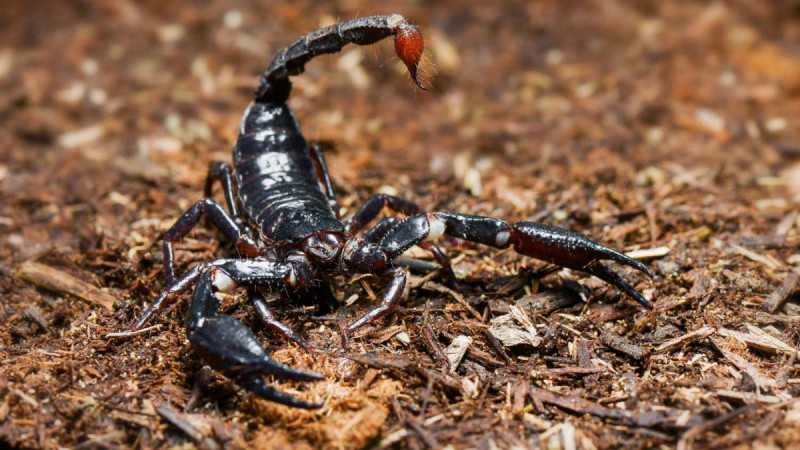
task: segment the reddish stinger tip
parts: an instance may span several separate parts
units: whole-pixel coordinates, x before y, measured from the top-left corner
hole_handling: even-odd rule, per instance
[[[418,73],[417,69],[422,57],[424,48],[424,41],[422,35],[417,27],[406,22],[403,22],[396,27],[395,42],[395,49],[398,56],[404,63],[408,69],[413,80],[418,87],[423,90],[430,90],[422,85],[418,77]]]

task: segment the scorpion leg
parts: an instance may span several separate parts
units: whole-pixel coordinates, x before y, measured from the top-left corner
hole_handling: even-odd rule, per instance
[[[313,351],[313,347],[291,328],[277,319],[272,310],[268,305],[263,296],[259,293],[252,292],[250,295],[257,313],[264,324],[273,331],[293,341],[308,351]]]
[[[324,379],[322,375],[295,369],[277,362],[270,358],[253,332],[241,322],[228,315],[217,313],[220,303],[213,294],[220,280],[230,277],[227,273],[219,274],[223,269],[213,265],[200,278],[196,285],[191,301],[187,318],[187,335],[198,353],[211,367],[227,376],[244,388],[267,400],[298,408],[311,409],[320,408],[322,404],[303,401],[267,385],[260,375],[273,375],[279,378],[300,381],[312,381]]]
[[[349,338],[355,330],[367,324],[373,323],[393,311],[400,299],[406,284],[407,273],[402,267],[393,267],[378,275],[391,277],[389,284],[382,292],[380,298],[380,304],[369,311],[347,327],[342,332],[342,344],[345,348],[349,342]]]
[[[311,153],[318,165],[319,169],[318,177],[321,177],[325,187],[327,200],[329,205],[336,216],[339,217],[339,205],[332,184],[325,159],[323,153],[321,144],[315,142],[310,145]]]
[[[175,273],[174,250],[173,244],[186,235],[199,221],[204,214],[215,227],[221,231],[227,238],[233,241],[236,248],[239,253],[249,257],[255,257],[259,255],[259,250],[256,244],[241,228],[231,216],[219,203],[209,198],[197,202],[182,215],[164,235],[163,253],[165,278],[168,285],[172,284]]]
[[[356,234],[361,228],[376,218],[383,208],[386,207],[397,213],[401,213],[407,216],[422,214],[424,211],[420,206],[415,203],[396,196],[378,193],[371,196],[345,225],[345,234],[352,236]]]
[[[153,316],[177,300],[180,295],[188,291],[196,282],[202,274],[208,264],[212,264],[219,261],[201,264],[196,266],[185,273],[177,280],[169,285],[145,310],[139,318],[129,330],[134,331],[141,329],[149,320]]]
[[[383,208],[387,207],[394,212],[403,214],[407,216],[417,215],[426,213],[423,209],[415,203],[396,196],[381,194],[376,194],[371,196],[345,225],[345,233],[350,236],[355,235],[361,227],[374,220]],[[450,261],[446,254],[434,242],[419,242],[418,246],[431,252],[436,262],[440,265],[447,284],[451,289],[460,290]],[[399,220],[391,217],[382,220],[365,234],[364,239],[371,242],[379,241]]]
[[[236,205],[232,177],[232,168],[227,162],[221,161],[212,161],[209,165],[204,191],[204,196],[209,199],[212,195],[213,185],[215,181],[219,180],[222,186],[227,206],[231,216],[238,221],[239,215]]]
[[[426,239],[434,239],[443,234],[503,249],[511,245],[519,253],[593,275],[620,289],[646,308],[652,309],[653,305],[642,295],[606,266],[598,261],[603,260],[612,260],[639,270],[652,277],[652,273],[644,264],[614,250],[596,243],[580,235],[555,226],[531,222],[510,223],[492,218],[451,213],[430,213],[406,218],[387,230],[374,249],[370,249],[371,254],[381,250],[386,261],[392,261],[410,247]],[[357,254],[358,261],[380,260],[374,256],[367,258]]]

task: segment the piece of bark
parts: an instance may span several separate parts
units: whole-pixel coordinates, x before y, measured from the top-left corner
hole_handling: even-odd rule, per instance
[[[782,284],[765,299],[761,308],[764,311],[771,313],[775,312],[783,303],[797,288],[798,282],[800,279],[800,272],[793,270],[788,275]]]
[[[512,412],[516,415],[520,414],[523,411],[528,392],[529,393],[530,381],[526,378],[519,381],[515,386],[513,391],[513,395]]]
[[[731,390],[717,390],[713,393],[719,397],[733,400],[737,400],[748,403],[754,401],[761,403],[775,404],[785,400],[777,396],[735,391]]]
[[[506,347],[511,347],[523,345],[527,345],[533,347],[537,347],[541,342],[541,338],[531,333],[515,321],[511,314],[508,314],[492,319],[490,328],[488,330],[492,335]]]
[[[579,397],[568,397],[542,388],[531,386],[529,392],[530,396],[539,401],[557,406],[573,413],[580,413],[587,408],[602,408],[599,404]]]
[[[506,353],[501,342],[491,333],[489,329],[484,329],[483,334],[492,345],[497,354],[501,357],[506,365],[511,363],[511,359],[509,357]]]
[[[659,258],[665,256],[670,253],[670,248],[666,246],[660,246],[658,247],[642,249],[626,252],[626,256],[638,260],[646,260]]]
[[[43,330],[47,330],[48,326],[48,322],[39,309],[34,305],[30,305],[24,309],[23,314],[28,318],[33,321]]]
[[[655,349],[656,353],[666,352],[685,345],[701,340],[710,336],[714,333],[715,329],[709,326],[705,326],[681,336],[674,338],[663,343]]]
[[[600,339],[601,343],[614,350],[636,360],[640,360],[649,355],[650,351],[638,345],[633,343],[628,339],[624,337],[608,331],[605,331],[601,334]]]
[[[203,448],[214,449],[219,448],[219,445],[191,423],[185,419],[186,416],[177,412],[169,404],[164,404],[156,407],[156,412],[169,423],[179,429],[188,437],[197,444],[201,445]]]
[[[568,377],[568,378],[573,379],[576,377],[604,373],[610,370],[606,367],[602,366],[597,366],[593,367],[572,367],[556,368],[541,370],[531,370],[531,378],[538,379],[544,379]]]
[[[748,324],[748,329],[749,333],[745,333],[724,328],[719,329],[717,332],[721,336],[734,338],[751,347],[774,354],[779,353],[793,354],[797,352],[797,349],[775,338],[759,328]]]
[[[434,361],[439,367],[444,368],[449,367],[449,361],[446,356],[444,350],[435,335],[435,334],[426,318],[423,323],[422,329],[423,335],[425,339],[424,343],[430,352]]]
[[[524,296],[519,299],[515,302],[515,306],[524,311],[530,311],[546,315],[555,310],[565,308],[580,302],[580,296],[573,290],[563,287]],[[504,313],[510,312],[507,306],[503,309],[499,309],[492,308],[493,311]]]
[[[115,297],[110,294],[67,273],[58,269],[42,264],[31,261],[28,261],[21,264],[17,270],[17,275],[21,278],[38,286],[53,291],[70,294],[91,303],[101,306],[112,312]]]
[[[764,374],[756,367],[751,363],[741,356],[728,349],[724,342],[720,339],[716,337],[709,338],[717,350],[740,370],[748,374],[755,382],[757,386],[771,388],[775,388],[777,384],[775,380]]]
[[[449,362],[449,368],[451,373],[454,373],[458,367],[472,342],[472,338],[464,335],[458,335],[445,350],[445,354]]]

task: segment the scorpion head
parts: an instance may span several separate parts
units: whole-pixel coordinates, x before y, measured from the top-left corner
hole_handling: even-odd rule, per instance
[[[323,232],[312,234],[300,243],[300,250],[307,255],[310,259],[323,266],[330,266],[336,263],[339,259],[345,240],[343,233],[332,232]]]

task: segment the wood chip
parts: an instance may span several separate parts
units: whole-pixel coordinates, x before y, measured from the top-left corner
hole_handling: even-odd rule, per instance
[[[40,287],[62,293],[67,293],[80,298],[88,302],[101,306],[110,311],[113,311],[113,305],[116,299],[112,295],[65,272],[46,265],[30,261],[21,264],[16,272],[19,277]]]
[[[657,247],[646,249],[642,249],[626,252],[626,255],[633,259],[640,260],[646,260],[659,258],[665,256],[670,253],[670,248],[666,246]]]
[[[760,254],[741,246],[734,244],[730,244],[732,249],[749,259],[753,261],[761,263],[772,269],[780,269],[782,266],[782,264],[769,255],[764,255]]]
[[[512,347],[522,345],[526,345],[534,347],[538,347],[542,340],[542,338],[532,334],[518,323],[509,313],[492,319],[490,328],[488,329],[489,333],[506,347]]]
[[[39,309],[34,305],[30,305],[23,310],[24,316],[34,321],[43,330],[47,330],[48,326],[48,322]]]
[[[545,379],[564,378],[575,379],[576,377],[585,376],[608,372],[608,368],[603,366],[593,366],[591,367],[572,367],[556,368],[541,370],[532,370],[530,376],[534,379]]]
[[[772,336],[765,331],[753,325],[748,325],[748,333],[740,332],[724,328],[718,329],[718,334],[725,337],[731,337],[740,341],[750,347],[775,354],[779,353],[794,354],[797,350],[793,347]]]
[[[655,353],[660,353],[670,351],[676,348],[701,340],[710,336],[714,333],[715,329],[709,326],[705,326],[703,327],[663,343],[655,349]]]
[[[203,448],[214,449],[219,448],[219,445],[211,439],[205,436],[203,432],[187,420],[188,415],[178,413],[168,404],[163,404],[155,408],[156,412],[169,423],[177,428],[193,441],[198,444]]]
[[[93,143],[100,139],[104,136],[106,131],[104,126],[101,124],[96,124],[80,129],[67,132],[57,137],[57,144],[65,148],[69,149],[82,147]]]
[[[798,283],[800,279],[800,272],[793,270],[787,276],[783,283],[764,300],[761,309],[764,311],[771,313],[775,312],[792,293],[796,291]]]
[[[778,385],[775,380],[758,370],[758,368],[741,356],[728,349],[724,342],[715,336],[710,338],[716,349],[740,370],[746,373],[754,380],[757,386],[769,388],[774,388]]]
[[[148,333],[150,331],[159,329],[161,326],[161,324],[158,324],[150,326],[134,331],[128,331],[107,333],[105,336],[107,338],[126,338]]]
[[[530,396],[541,401],[541,402],[555,405],[568,411],[575,413],[580,413],[587,408],[599,408],[604,409],[599,404],[579,397],[569,397],[544,389],[532,386],[531,387],[529,392]]]
[[[727,399],[733,399],[748,403],[755,401],[761,403],[767,403],[772,404],[779,403],[784,400],[777,396],[751,393],[728,390],[718,390],[713,393],[719,397]]]
[[[644,358],[649,355],[650,351],[632,342],[628,339],[624,337],[608,331],[605,331],[601,334],[600,339],[601,343],[612,349],[633,359],[639,360]]]
[[[445,350],[445,353],[449,362],[450,373],[454,373],[458,367],[467,351],[473,340],[471,337],[463,335],[458,335]]]

